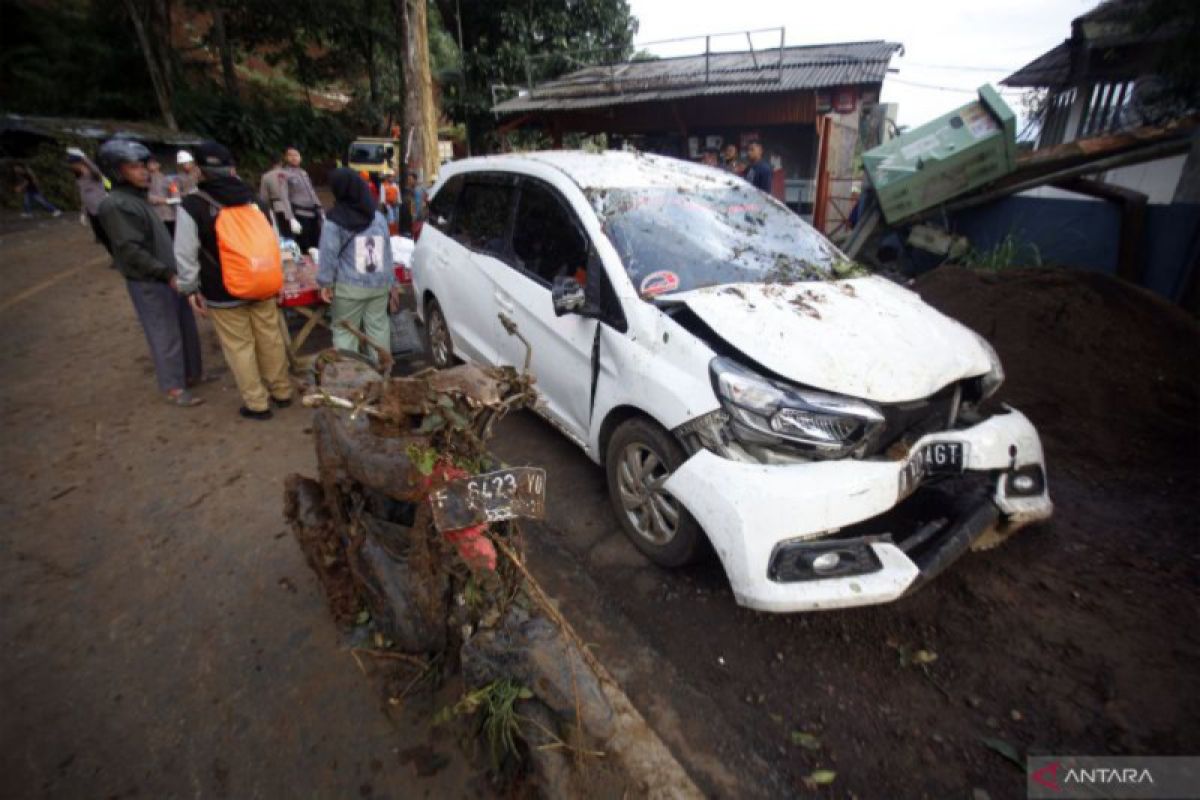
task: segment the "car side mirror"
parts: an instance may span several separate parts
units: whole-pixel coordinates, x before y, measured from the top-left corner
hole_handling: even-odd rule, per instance
[[[552,287],[552,303],[556,317],[574,313],[580,313],[586,308],[586,297],[584,288],[580,286],[573,276],[559,276],[554,279]]]

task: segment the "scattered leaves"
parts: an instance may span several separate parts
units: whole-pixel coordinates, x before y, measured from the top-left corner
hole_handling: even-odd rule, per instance
[[[824,769],[815,770],[803,779],[805,786],[811,790],[815,789],[820,786],[827,786],[832,784],[836,778],[836,772],[832,770]]]
[[[990,749],[1002,756],[1021,770],[1025,770],[1025,762],[1014,745],[1002,739],[991,737],[983,737],[981,741]]]
[[[819,750],[822,745],[820,739],[815,735],[809,732],[803,731],[792,731],[790,736],[792,744],[810,750]]]

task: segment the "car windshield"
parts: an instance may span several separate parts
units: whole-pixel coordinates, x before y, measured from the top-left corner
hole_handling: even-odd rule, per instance
[[[373,143],[356,143],[351,146],[349,154],[349,161],[357,163],[377,163],[385,161],[390,154],[389,152],[391,148],[383,144]]]
[[[734,185],[690,189],[666,187],[589,191],[589,198],[635,286],[643,297],[733,283],[786,283],[842,279],[860,270],[796,214],[739,181]]]

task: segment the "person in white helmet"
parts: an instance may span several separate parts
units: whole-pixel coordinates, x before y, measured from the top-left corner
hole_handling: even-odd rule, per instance
[[[198,179],[197,171],[192,154],[187,150],[179,150],[176,157],[177,175],[176,181],[179,189],[179,196],[190,194],[196,190]]]

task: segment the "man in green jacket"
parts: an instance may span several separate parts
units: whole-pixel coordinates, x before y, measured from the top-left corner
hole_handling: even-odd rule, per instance
[[[114,139],[102,145],[97,155],[98,164],[114,184],[113,190],[101,203],[98,214],[99,220],[111,243],[114,265],[126,280],[127,288],[150,348],[160,389],[170,403],[181,406],[194,406],[203,402],[187,390],[202,379],[202,371],[199,338],[194,318],[186,300],[176,292],[177,281],[172,241],[164,224],[146,200],[150,174],[145,163],[151,155],[143,145],[132,140]]]

